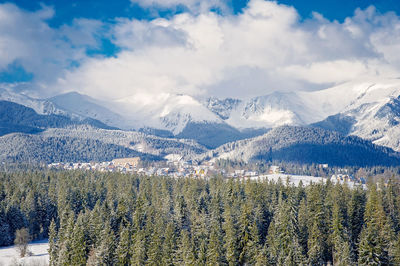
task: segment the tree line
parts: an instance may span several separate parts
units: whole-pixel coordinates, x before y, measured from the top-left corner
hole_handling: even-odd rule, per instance
[[[176,179],[164,177],[140,177],[115,173],[99,173],[75,171],[19,171],[0,174],[0,245],[10,245],[14,240],[16,231],[27,227],[33,239],[49,238],[50,265],[259,265],[379,265],[400,265],[400,185],[398,179],[392,178],[387,182],[369,183],[367,191],[359,187],[351,189],[345,185],[335,185],[331,183],[295,187],[289,185],[285,179],[280,182],[261,182],[226,179],[216,177],[208,180],[190,179]]]

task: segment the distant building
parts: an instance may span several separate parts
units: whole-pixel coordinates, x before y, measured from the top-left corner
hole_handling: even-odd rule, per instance
[[[133,167],[137,167],[138,163],[140,162],[140,158],[138,157],[134,157],[132,158],[123,158],[115,159],[111,162],[116,166],[124,167],[126,168]]]
[[[279,166],[272,165],[274,166],[271,166],[269,170],[269,174],[277,174],[284,173],[284,170],[283,172]]]

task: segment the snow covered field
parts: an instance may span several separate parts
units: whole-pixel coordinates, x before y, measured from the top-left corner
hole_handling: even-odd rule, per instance
[[[283,184],[287,184],[286,183],[287,178],[289,178],[289,184],[292,185],[299,186],[301,180],[304,186],[306,186],[310,185],[312,183],[325,183],[327,180],[327,178],[310,176],[297,175],[283,174],[270,174],[266,175],[262,175],[253,177],[250,178],[253,180],[259,180],[263,181],[265,179],[269,180],[267,181],[272,181],[277,182],[281,180]],[[364,189],[368,188],[365,184],[361,185],[354,182],[341,182],[339,183],[344,184],[346,183],[349,187],[350,188],[354,188],[358,186],[360,186]],[[331,179],[332,183],[336,183],[338,181],[332,180]]]
[[[48,249],[48,240],[43,240],[41,241],[37,241],[30,243],[28,249],[32,254],[23,258],[20,258],[17,250],[15,246],[3,247],[0,248],[0,266],[18,265],[35,266],[39,266],[48,265],[49,258]]]
[[[287,174],[270,174],[268,175],[261,175],[256,177],[252,177],[251,179],[256,180],[261,179],[259,180],[263,180],[266,178],[270,181],[278,182],[279,178],[285,185],[287,178],[289,178],[289,183],[298,186],[301,180],[304,186],[309,185],[312,183],[326,182],[326,178],[310,176],[291,175]]]

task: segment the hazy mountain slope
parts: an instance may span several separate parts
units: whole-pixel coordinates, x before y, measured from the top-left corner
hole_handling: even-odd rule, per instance
[[[242,101],[236,108],[232,110],[231,114],[226,121],[228,124],[234,127],[243,129],[248,128],[270,128],[285,125],[303,125],[307,119],[306,115],[308,112],[308,107],[303,104],[297,97],[296,93],[284,93],[274,92],[274,93],[264,96],[255,97],[245,101]]]
[[[0,160],[4,162],[29,163],[39,163],[43,162],[47,163],[56,162],[72,162],[109,161],[115,158],[139,156],[144,159],[148,159],[155,160],[159,157],[141,153],[125,147],[113,144],[104,143],[98,140],[66,137],[59,136],[55,137],[51,137],[39,135],[31,135],[16,133],[0,137]]]
[[[115,113],[102,106],[101,103],[90,97],[85,95],[80,94],[76,92],[71,92],[63,94],[47,99],[47,101],[51,102],[58,108],[64,110],[70,114],[70,116],[75,116],[95,119],[100,121],[107,125],[119,128],[128,129],[133,127],[127,123],[122,116]]]
[[[342,166],[345,165],[398,165],[400,162],[399,155],[388,148],[377,146],[368,141],[363,140],[357,137],[345,137],[338,133],[316,128],[285,126],[276,128],[261,136],[254,138],[225,144],[218,148],[203,155],[203,159],[217,158],[224,159],[249,161],[258,159],[265,160],[278,160],[291,161],[301,163],[325,163]]]
[[[158,160],[169,154],[178,154],[186,158],[190,158],[197,154],[203,153],[208,150],[194,141],[190,140],[162,138],[141,133],[128,131],[100,129],[85,125],[66,128],[51,128],[35,135],[15,133],[0,137],[0,161],[23,162],[70,162],[105,161],[115,159],[113,158],[138,156],[144,159],[153,160]]]
[[[322,128],[327,130],[336,131],[344,135],[349,135],[352,130],[353,126],[356,122],[356,121],[353,117],[344,115],[342,114],[338,114],[336,115],[328,116],[327,118],[319,122],[311,124],[310,127],[315,127]]]
[[[395,150],[400,150],[400,85],[400,81],[396,79],[394,80],[388,80],[375,83],[364,83],[364,86],[360,85],[347,88],[348,94],[354,94],[356,90],[358,96],[354,99],[339,113],[333,117],[329,117],[317,123],[311,125],[314,126],[346,133],[342,130],[345,125],[347,135],[355,135],[370,140],[377,144],[393,148]],[[345,88],[338,88],[344,91]]]
[[[204,105],[211,111],[219,116],[220,118],[225,120],[229,118],[233,109],[236,109],[237,107],[241,102],[241,100],[237,99],[228,98],[224,99],[219,99],[214,97],[210,97],[212,98],[209,98],[204,101]]]
[[[91,119],[87,119],[80,121],[73,121],[69,118],[64,116],[58,115],[41,115],[37,114],[34,110],[25,106],[12,102],[0,100],[0,134],[4,135],[13,132],[35,133],[40,132],[47,128],[56,128],[63,127],[80,124],[90,124],[90,125],[102,128],[110,128],[98,121]]]
[[[188,123],[224,123],[220,118],[205,107],[197,100],[190,96],[186,95],[181,95],[162,93],[163,94],[155,95],[139,94],[114,101],[109,102],[109,108],[119,114],[124,116],[130,123],[135,124],[137,129],[146,127],[169,131],[176,135],[182,132]]]
[[[216,148],[228,142],[230,142],[248,138],[260,135],[266,132],[266,130],[245,130],[241,131],[230,126],[224,123],[188,123],[182,132],[175,136],[178,138],[194,139],[199,143],[210,149]]]
[[[0,100],[12,102],[20,104],[33,109],[36,113],[41,114],[56,114],[61,115],[68,116],[68,112],[59,109],[52,103],[46,100],[32,98],[22,93],[18,93],[14,92],[12,88],[2,87],[4,88],[0,88]]]
[[[192,140],[165,138],[155,136],[147,135],[143,133],[131,131],[113,130],[107,130],[95,128],[88,126],[79,126],[74,128],[54,129],[49,129],[41,133],[40,136],[51,137],[60,137],[77,138],[94,140],[98,140],[104,143],[113,144],[131,149],[135,151],[158,156],[164,156],[170,154],[179,154],[187,157],[196,154],[204,153],[207,149],[203,146]]]

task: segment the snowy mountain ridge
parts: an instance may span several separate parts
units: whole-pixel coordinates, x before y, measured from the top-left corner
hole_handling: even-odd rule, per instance
[[[169,132],[173,136],[196,139],[200,134],[203,139],[219,136],[218,142],[207,146],[211,147],[224,143],[223,136],[229,136],[225,142],[232,141],[247,137],[243,132],[250,130],[263,129],[257,135],[268,129],[285,125],[306,126],[311,124],[321,127],[337,130],[345,125],[347,135],[355,135],[392,148],[400,151],[400,99],[400,79],[372,79],[349,82],[323,90],[315,91],[275,92],[269,94],[248,99],[223,99],[211,98],[204,100],[200,100],[188,95],[165,93],[158,94],[142,93],[115,100],[105,99],[97,99],[74,92],[66,93],[47,99],[36,99],[20,93],[13,92],[12,88],[4,88],[0,90],[0,99],[15,102],[33,108],[38,114],[58,114],[79,120],[90,118],[98,120],[110,126],[126,130],[139,130],[143,128],[147,128]]]

